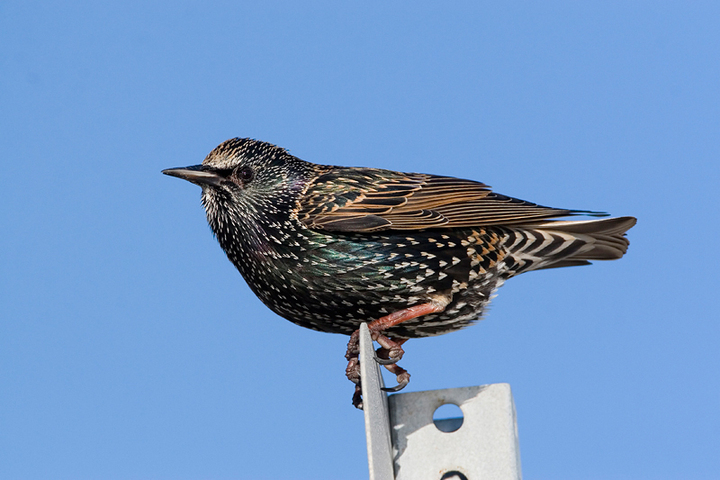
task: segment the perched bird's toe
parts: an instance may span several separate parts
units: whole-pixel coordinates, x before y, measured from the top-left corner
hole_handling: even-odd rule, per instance
[[[397,376],[398,385],[391,387],[383,387],[382,390],[390,393],[397,392],[403,389],[408,385],[410,378],[409,373],[405,372],[402,374]]]
[[[362,390],[360,385],[356,385],[355,391],[353,395],[352,402],[354,406],[358,409],[363,410],[362,391]]]
[[[346,375],[349,380],[359,386],[361,377],[360,372],[360,364],[358,359],[354,358],[349,361],[346,370]]]
[[[375,358],[375,360],[378,364],[383,365],[391,365],[396,364],[399,359],[389,358],[383,358],[379,356],[376,353]]]

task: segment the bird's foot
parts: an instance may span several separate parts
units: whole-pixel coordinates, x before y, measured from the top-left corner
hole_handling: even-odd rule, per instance
[[[388,345],[393,344],[390,348],[382,347],[376,350],[375,358],[378,363],[384,366],[387,370],[396,375],[397,385],[393,387],[383,387],[382,390],[386,392],[397,392],[403,389],[409,382],[410,378],[410,374],[404,369],[397,364],[404,352],[401,346],[406,340],[393,341],[385,337],[388,342]]]
[[[395,341],[380,333],[406,321],[426,315],[443,311],[450,301],[450,296],[437,297],[432,301],[397,311],[373,321],[367,325],[373,341],[377,341],[381,346],[375,354],[375,358],[378,363],[382,364],[392,373],[396,375],[398,383],[395,387],[383,388],[383,391],[396,392],[408,385],[410,374],[396,364],[402,358],[404,351],[401,346],[407,339],[402,339]],[[346,372],[347,377],[357,385],[353,397],[353,404],[358,408],[362,408],[360,381],[359,346],[359,330],[355,330],[349,340],[345,357],[348,361]]]
[[[377,363],[384,366],[387,370],[396,375],[398,384],[393,387],[383,387],[382,390],[388,392],[396,392],[402,390],[409,382],[410,374],[404,369],[396,364],[402,358],[404,351],[401,346],[407,339],[395,341],[375,330],[370,332],[372,340],[378,342],[381,346],[375,351],[374,359]],[[348,361],[346,369],[346,377],[356,385],[353,397],[353,404],[357,409],[362,409],[362,395],[359,352],[359,330],[355,330],[350,338],[345,356]]]
[[[397,363],[401,359],[404,354],[404,351],[401,345],[407,340],[405,339],[395,341],[382,334],[378,333],[373,334],[371,330],[371,338],[379,343],[381,347],[377,349],[375,357],[377,362],[382,365],[389,365]]]

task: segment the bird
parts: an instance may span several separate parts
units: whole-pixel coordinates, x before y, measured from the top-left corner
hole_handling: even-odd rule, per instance
[[[164,174],[187,180],[203,188],[201,199],[210,226],[222,249],[258,298],[275,313],[300,326],[324,332],[348,335],[346,377],[356,384],[352,402],[356,407],[363,408],[359,369],[359,326],[367,322],[373,340],[379,344],[375,360],[397,376],[397,385],[384,390],[397,392],[409,383],[410,374],[397,364],[405,352],[402,346],[408,339],[435,336],[463,329],[480,319],[498,288],[510,278],[529,271],[590,264],[594,260],[619,260],[630,245],[625,233],[636,224],[636,218],[628,216],[609,218],[606,213],[548,207],[496,193],[486,184],[472,180],[421,173],[405,173],[383,169],[321,165],[301,160],[277,145],[249,138],[232,138],[215,147],[199,165],[162,170]]]

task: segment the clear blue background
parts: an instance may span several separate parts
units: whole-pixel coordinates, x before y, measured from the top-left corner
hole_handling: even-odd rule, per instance
[[[218,142],[243,135],[276,143],[308,161],[437,173],[481,180],[502,193],[554,206],[598,210],[639,217],[628,255],[620,261],[523,275],[503,286],[484,322],[456,334],[408,342],[403,365],[414,375],[408,391],[510,382],[515,396],[525,479],[716,479],[720,468],[718,269],[720,162],[720,7],[717,2],[169,2],[4,2],[0,6],[0,312],[0,478],[74,479],[367,478],[363,416],[350,405],[352,386],[344,377],[346,338],[302,329],[274,315],[256,299],[214,240],[205,220],[196,186],[159,174],[162,168],[198,164]]]

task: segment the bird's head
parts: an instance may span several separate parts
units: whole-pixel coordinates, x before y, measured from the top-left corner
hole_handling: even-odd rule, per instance
[[[235,138],[224,142],[211,151],[200,165],[162,170],[164,174],[184,179],[202,187],[202,201],[210,224],[219,239],[230,229],[246,232],[260,226],[284,220],[292,214],[298,197],[304,189],[317,166],[292,156],[284,149],[268,143],[244,138]]]

